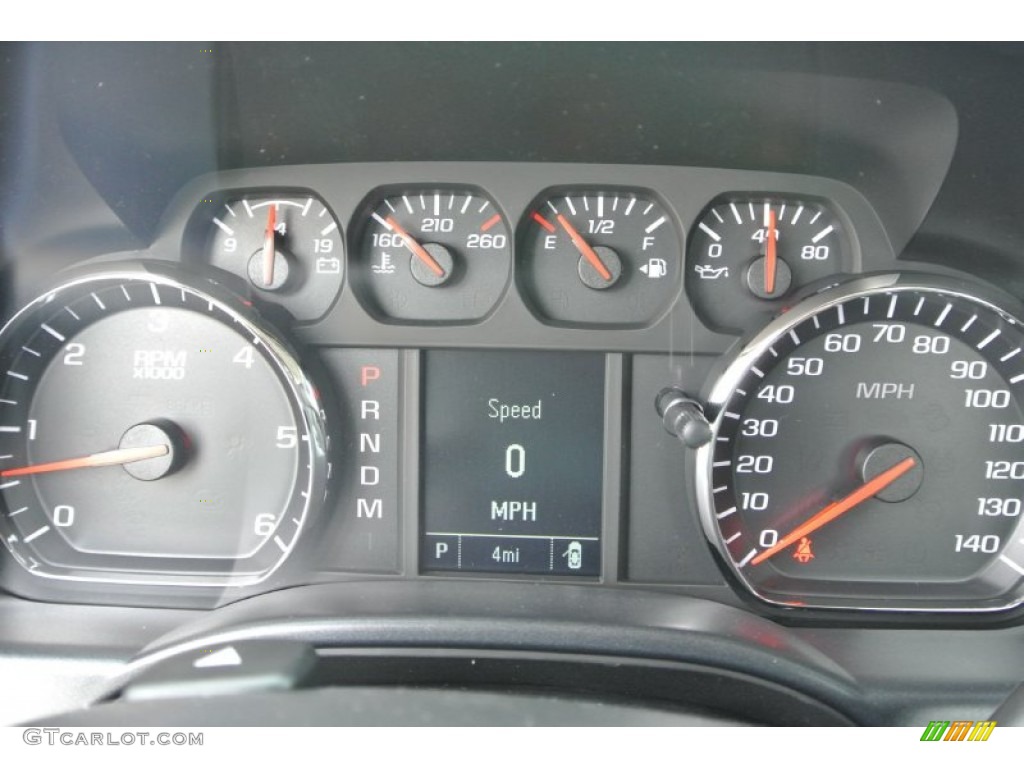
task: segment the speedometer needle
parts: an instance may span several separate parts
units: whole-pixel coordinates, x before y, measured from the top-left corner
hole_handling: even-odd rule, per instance
[[[268,216],[266,225],[263,249],[263,277],[264,285],[269,288],[273,284],[276,253],[275,240],[276,216],[276,204],[271,203],[269,207]]]
[[[751,564],[757,565],[829,523],[869,498],[879,493],[913,468],[918,463],[914,457],[908,457],[876,476],[842,499],[828,505],[781,539],[773,546],[760,553],[752,559]]]
[[[397,223],[393,217],[389,216],[385,220],[392,230],[398,235],[409,250],[419,259],[439,278],[445,276],[445,271],[439,263],[414,239]]]
[[[38,464],[0,471],[0,477],[14,477],[85,468],[93,468],[127,464],[165,456],[170,452],[170,446],[165,444],[143,447],[119,449],[93,454],[77,458]]]
[[[557,219],[560,224],[567,233],[574,245],[581,254],[599,274],[601,278],[607,282],[611,282],[613,277],[611,273],[595,251],[579,234],[569,221],[562,214],[558,214]]]
[[[776,212],[770,210],[766,224],[766,252],[764,278],[764,289],[766,294],[770,297],[775,290],[777,267],[777,245],[776,241],[777,231]]]

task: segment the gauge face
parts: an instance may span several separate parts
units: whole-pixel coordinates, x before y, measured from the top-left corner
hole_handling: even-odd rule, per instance
[[[631,189],[609,190],[572,190],[545,193],[532,207],[522,225],[522,259],[519,279],[525,296],[541,319],[552,324],[603,327],[643,327],[655,322],[667,309],[679,285],[681,246],[678,231],[665,206],[648,191]]]
[[[1024,441],[1024,335],[1017,321],[985,301],[965,294],[956,284],[886,276],[866,279],[812,298],[786,313],[743,349],[713,389],[708,408],[715,415],[715,440],[699,452],[697,483],[704,522],[714,542],[741,581],[762,598],[781,604],[902,610],[994,610],[1021,602],[1024,544],[1020,534],[1024,472],[1020,446]]]
[[[478,321],[491,312],[505,291],[511,267],[511,244],[507,222],[491,200],[478,190],[429,187],[390,192],[375,192],[362,208],[355,226],[360,229],[354,279],[360,298],[366,308],[384,321],[452,323]]]
[[[342,234],[336,220],[323,202],[309,192],[233,194],[227,193],[211,197],[214,203],[204,203],[197,212],[192,227],[198,229],[202,258],[211,265],[232,273],[248,281],[257,299],[286,307],[297,320],[306,321],[317,319],[327,312],[341,288],[345,256]]]
[[[0,497],[4,542],[17,561],[34,575],[58,578],[164,584],[223,585],[261,581],[286,558],[302,529],[312,497],[323,484],[323,425],[300,367],[280,343],[254,321],[211,295],[141,270],[83,279],[63,286],[31,303],[2,330],[0,401]]]
[[[835,212],[821,202],[779,197],[735,197],[715,201],[705,210],[692,232],[688,249],[686,289],[700,318],[714,330],[738,332],[758,327],[781,309],[780,302],[800,287],[844,269],[847,247],[844,229]]]

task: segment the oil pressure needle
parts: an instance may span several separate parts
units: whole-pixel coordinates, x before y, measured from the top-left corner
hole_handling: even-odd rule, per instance
[[[815,514],[804,523],[779,540],[775,545],[762,552],[752,559],[751,564],[757,565],[829,523],[869,498],[879,493],[913,468],[918,463],[914,457],[908,457],[864,484],[854,491],[838,501],[831,503]]]
[[[557,219],[560,224],[567,233],[574,245],[581,254],[599,274],[601,278],[607,282],[611,282],[613,278],[612,274],[591,246],[583,239],[572,225],[563,214],[558,214]]]
[[[164,444],[144,447],[117,449],[93,454],[77,458],[38,464],[0,471],[0,477],[14,477],[85,468],[94,468],[127,464],[165,456],[170,452],[170,447]]]
[[[273,283],[276,254],[275,239],[276,217],[276,204],[271,203],[269,207],[263,247],[263,277],[264,285],[269,288]]]
[[[777,228],[776,214],[775,211],[770,211],[768,216],[766,236],[766,251],[764,281],[764,289],[766,294],[770,297],[775,291],[777,268],[777,246],[776,242]]]

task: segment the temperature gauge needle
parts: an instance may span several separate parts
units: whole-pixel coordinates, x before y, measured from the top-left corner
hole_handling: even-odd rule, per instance
[[[581,254],[599,274],[601,278],[607,282],[611,282],[613,277],[612,274],[591,246],[581,237],[577,231],[565,217],[564,215],[558,214],[557,219],[560,224],[567,233],[574,245]]]
[[[766,254],[764,276],[764,289],[766,294],[770,295],[774,293],[776,284],[777,266],[777,224],[775,211],[770,211],[768,217],[766,224]]]
[[[93,468],[127,464],[165,456],[170,452],[170,445],[155,445],[145,447],[118,449],[89,455],[77,458],[38,464],[0,471],[0,477],[14,477],[85,468]]]
[[[915,457],[908,457],[873,478],[845,497],[828,505],[781,539],[773,546],[762,552],[752,559],[751,564],[757,565],[841,516],[841,515],[883,490],[917,465]]]
[[[271,203],[269,207],[263,247],[263,277],[264,285],[270,287],[274,281],[274,271],[276,254],[275,239],[276,217],[276,204]]]
[[[439,263],[414,239],[395,221],[393,217],[389,216],[384,220],[390,229],[401,237],[406,247],[438,277],[445,277],[445,271]]]

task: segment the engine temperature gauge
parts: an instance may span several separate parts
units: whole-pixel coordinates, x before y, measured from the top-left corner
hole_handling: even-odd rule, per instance
[[[655,321],[665,310],[677,290],[680,270],[681,248],[678,231],[667,209],[652,193],[636,189],[587,190],[572,189],[546,193],[529,211],[522,227],[523,264],[519,274],[523,290],[538,316],[552,324],[599,327],[641,327]]]
[[[492,200],[477,190],[429,187],[374,193],[359,213],[354,228],[359,230],[352,282],[365,306],[384,320],[395,322],[424,321],[438,323],[474,322],[483,318],[494,308],[506,288],[511,264],[511,245],[506,220]]]

